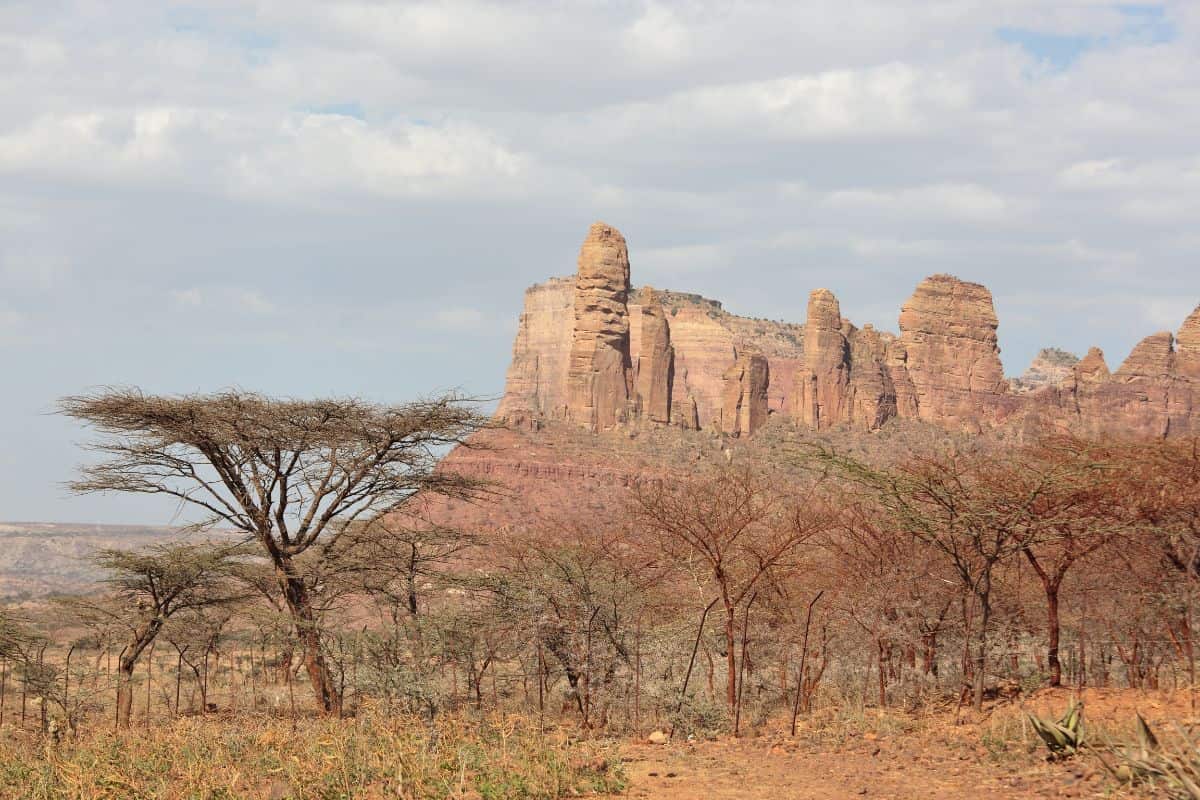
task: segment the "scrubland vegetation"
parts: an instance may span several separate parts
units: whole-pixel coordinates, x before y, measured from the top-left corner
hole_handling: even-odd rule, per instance
[[[164,399],[119,392],[65,401],[65,410],[99,430],[102,460],[85,469],[76,490],[162,493],[201,513],[199,526],[235,531],[234,538],[96,555],[111,577],[106,592],[61,601],[49,613],[5,613],[0,631],[0,795],[35,797],[550,797],[620,790],[626,781],[614,743],[658,731],[681,741],[722,735],[826,738],[848,719],[981,721],[984,708],[1013,710],[987,717],[981,747],[1002,758],[1019,729],[1024,754],[1036,739],[1019,709],[1022,698],[1046,687],[1081,692],[1122,689],[1167,692],[1194,719],[1196,692],[1196,590],[1200,575],[1200,442],[1095,442],[1057,436],[1010,444],[913,435],[885,452],[857,451],[798,436],[767,451],[750,447],[642,470],[628,482],[497,530],[450,526],[438,497],[477,503],[505,502],[503,488],[436,467],[444,449],[489,425],[455,397],[387,410],[352,401],[297,403],[240,395]],[[1112,745],[1137,738],[1131,713],[1127,732],[1112,728]]]

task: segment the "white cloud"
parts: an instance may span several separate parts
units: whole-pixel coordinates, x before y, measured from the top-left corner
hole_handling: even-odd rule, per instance
[[[625,35],[627,46],[634,57],[652,62],[660,61],[665,62],[680,61],[689,54],[690,35],[687,28],[669,7],[656,3],[651,3],[644,12],[628,29]]]
[[[68,177],[142,183],[186,183],[273,199],[297,200],[308,194],[334,190],[392,195],[419,195],[501,188],[529,167],[529,159],[505,148],[488,132],[472,124],[405,122],[374,124],[338,114],[305,113],[259,114],[162,107],[42,116],[25,126],[0,133],[0,172],[47,172]]]
[[[211,131],[221,124],[221,114],[202,115],[193,110],[161,107],[130,110],[91,111],[80,113],[42,115],[22,126],[0,133],[0,171],[17,171],[26,170],[92,177],[132,176],[162,178],[179,163],[178,139],[188,132],[207,126]]]
[[[1013,206],[1005,197],[986,187],[975,184],[960,184],[944,183],[890,190],[872,189],[846,189],[830,193],[824,203],[836,210],[864,211],[901,217],[936,218],[954,221],[993,222],[1003,220],[1013,212]]]
[[[713,85],[685,91],[657,101],[633,104],[622,109],[615,119],[634,137],[640,130],[678,127],[719,132],[725,136],[736,129],[738,138],[805,139],[856,138],[914,134],[935,126],[940,115],[965,107],[971,92],[964,81],[948,73],[925,71],[903,63],[893,63],[861,70],[833,70],[755,81]]]
[[[528,159],[503,147],[488,132],[472,125],[452,123],[437,125],[403,123],[382,128],[347,116],[309,114],[284,120],[259,151],[239,155],[235,165],[235,182],[239,188],[257,195],[295,197],[294,193],[338,189],[392,195],[417,195],[476,190],[501,190],[530,166]]]

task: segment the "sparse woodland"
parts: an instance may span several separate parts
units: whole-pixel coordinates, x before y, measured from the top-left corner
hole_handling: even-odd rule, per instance
[[[50,614],[0,616],[0,724],[57,742],[100,729],[174,730],[187,719],[232,717],[309,731],[334,719],[393,720],[392,736],[518,714],[521,730],[569,730],[586,741],[663,731],[674,737],[753,733],[771,725],[795,732],[797,721],[829,707],[877,708],[917,714],[932,707],[968,715],[987,703],[1048,686],[1197,690],[1197,587],[1200,580],[1200,441],[1090,441],[1058,436],[1002,446],[917,438],[883,458],[800,440],[765,459],[753,448],[645,477],[572,508],[549,508],[517,528],[460,531],[423,512],[430,495],[486,504],[503,500],[502,488],[437,469],[440,456],[490,423],[454,396],[390,409],[352,401],[292,402],[234,393],[211,397],[157,398],[116,391],[64,401],[63,410],[95,430],[100,458],[84,469],[75,490],[159,493],[178,501],[183,516],[222,536],[138,551],[97,554],[111,578],[102,592],[57,603]]]

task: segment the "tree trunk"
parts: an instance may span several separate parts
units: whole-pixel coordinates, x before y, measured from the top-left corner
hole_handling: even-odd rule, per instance
[[[133,670],[136,663],[131,659],[123,657],[119,661],[117,699],[117,725],[122,728],[127,728],[131,726],[133,695]]]
[[[303,664],[310,680],[318,710],[322,714],[332,715],[340,713],[341,697],[323,653],[319,628],[311,598],[302,579],[291,574],[291,569],[289,565],[281,570],[282,587],[302,650]]]
[[[985,681],[985,672],[987,645],[987,634],[990,617],[990,591],[985,589],[977,594],[980,604],[980,615],[979,624],[976,634],[974,661],[973,692],[973,706],[976,711],[982,710]]]
[[[736,609],[730,605],[726,605],[725,637],[726,641],[727,679],[726,691],[728,708],[731,716],[735,715],[737,692],[736,654],[735,613]]]
[[[1047,622],[1048,630],[1047,663],[1049,674],[1049,687],[1060,687],[1062,683],[1062,668],[1060,660],[1060,632],[1061,628],[1059,610],[1059,587],[1058,582],[1046,582],[1045,588],[1047,604]]]
[[[885,670],[885,642],[881,639],[877,639],[878,667],[878,707],[882,709],[886,708],[887,702],[887,674]]]

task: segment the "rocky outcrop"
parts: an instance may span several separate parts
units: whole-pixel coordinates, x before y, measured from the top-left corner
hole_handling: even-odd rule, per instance
[[[734,437],[751,435],[766,422],[768,409],[767,398],[769,379],[769,368],[767,359],[756,350],[744,349],[738,353],[734,363],[723,374],[724,387],[722,397],[721,427],[723,432]]]
[[[684,397],[677,397],[673,400],[671,414],[673,423],[686,430],[699,430],[700,427],[697,404],[694,397],[688,395]]]
[[[1139,379],[1169,378],[1174,360],[1174,338],[1172,334],[1164,331],[1151,335],[1139,342],[1114,375],[1118,381],[1127,382]]]
[[[1200,306],[1198,306],[1181,326],[1176,337],[1176,365],[1180,374],[1191,379],[1200,380]]]
[[[566,382],[566,415],[571,420],[594,429],[609,429],[628,418],[632,372],[629,344],[629,317],[627,302],[630,285],[630,266],[625,238],[616,229],[603,223],[595,223],[591,228],[580,250],[574,296],[574,322]]]
[[[1193,312],[1175,335],[1165,332],[1144,339],[1112,375],[1101,352],[1093,347],[1081,361],[1059,350],[1043,350],[1020,379],[1005,380],[999,358],[997,317],[987,288],[942,274],[924,280],[901,310],[899,336],[864,325],[860,330],[843,317],[837,298],[825,288],[811,293],[804,325],[732,315],[717,302],[692,294],[631,287],[628,251],[623,236],[613,227],[597,222],[583,242],[575,278],[555,279],[527,290],[499,415],[516,427],[539,428],[544,421],[569,419],[593,431],[625,425],[671,425],[734,436],[753,434],[774,414],[789,416],[804,427],[875,430],[894,418],[922,420],[951,430],[975,432],[1010,425],[1019,436],[1050,430],[1096,435],[1200,436],[1200,307]]]
[[[922,281],[899,315],[900,339],[906,354],[906,370],[915,392],[916,415],[919,419],[955,429],[978,431],[994,418],[993,400],[1006,389],[997,341],[998,322],[990,292],[982,285],[965,282],[948,275],[936,275]]]
[[[636,407],[642,418],[659,423],[669,423],[671,418],[671,397],[674,378],[674,351],[671,344],[670,329],[661,305],[652,302],[640,307],[634,330],[638,331],[637,341],[631,341],[631,349],[638,354],[635,364]]]
[[[1023,374],[1010,382],[1011,390],[1018,394],[1033,392],[1049,387],[1059,387],[1072,378],[1080,359],[1073,354],[1057,348],[1047,348],[1040,351]]]
[[[893,335],[880,333],[870,325],[865,325],[862,329],[853,331],[849,337],[851,366],[849,380],[850,392],[848,425],[863,430],[874,430],[898,415],[898,400],[897,391],[888,362],[889,351],[894,341]]]
[[[561,419],[565,417],[567,403],[566,386],[567,370],[573,337],[574,321],[574,280],[566,278],[558,278],[526,289],[524,309],[520,316],[504,393],[497,414],[511,423],[529,423],[541,419]]]
[[[1077,384],[1088,385],[1103,383],[1110,379],[1111,374],[1102,351],[1096,347],[1091,347],[1085,357],[1074,365],[1073,376]]]
[[[720,424],[725,371],[735,359],[734,334],[723,322],[721,314],[699,306],[683,306],[675,309],[668,317],[675,356],[675,390],[693,398],[696,406],[698,423],[701,428],[718,428]]]
[[[803,351],[804,363],[796,378],[795,403],[795,416],[801,423],[818,430],[847,422],[849,415],[851,358],[849,342],[843,333],[840,306],[835,296],[827,289],[819,289],[812,292],[808,302]]]

